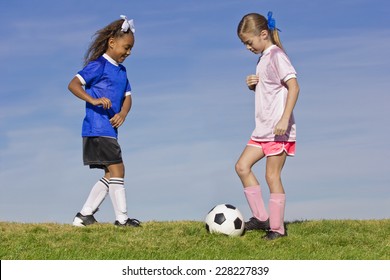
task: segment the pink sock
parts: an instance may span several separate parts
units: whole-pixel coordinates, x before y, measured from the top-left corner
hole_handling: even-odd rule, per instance
[[[261,189],[259,185],[256,186],[244,187],[244,193],[245,195],[253,215],[255,217],[261,221],[266,221],[269,217],[266,209],[264,203],[262,196]]]
[[[285,201],[285,194],[281,193],[272,193],[271,192],[269,201],[270,221],[270,227],[271,231],[274,231],[284,235],[285,232],[284,223]]]

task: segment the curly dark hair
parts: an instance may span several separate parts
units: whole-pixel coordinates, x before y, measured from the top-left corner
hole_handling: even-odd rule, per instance
[[[106,52],[108,48],[108,42],[110,38],[118,38],[123,36],[126,34],[130,34],[134,36],[133,32],[129,28],[129,30],[125,32],[121,31],[121,27],[123,23],[123,19],[119,19],[111,23],[105,27],[97,31],[94,35],[94,40],[90,45],[84,57],[84,66],[90,62],[95,60]]]

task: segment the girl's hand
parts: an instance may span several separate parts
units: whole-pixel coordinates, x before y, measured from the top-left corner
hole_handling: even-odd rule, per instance
[[[111,100],[105,97],[101,97],[103,98],[94,99],[91,101],[92,105],[97,106],[101,105],[103,108],[104,109],[110,109],[112,105]]]
[[[274,129],[274,134],[280,136],[285,134],[287,130],[289,122],[288,118],[287,120],[282,118],[279,121],[276,125]]]
[[[259,81],[259,77],[256,75],[248,75],[246,79],[246,81],[247,85],[250,90],[255,90],[255,88],[257,84]]]
[[[117,114],[115,114],[110,120],[110,124],[111,122],[112,127],[117,128],[118,128],[123,124],[125,120],[125,116],[123,114],[119,113]]]

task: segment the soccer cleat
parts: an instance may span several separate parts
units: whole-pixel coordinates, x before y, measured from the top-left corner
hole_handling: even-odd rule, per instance
[[[287,232],[285,230],[285,234],[281,234],[277,232],[273,231],[267,231],[267,234],[265,236],[261,237],[266,240],[274,240],[282,237],[286,237],[287,236]]]
[[[268,219],[265,221],[261,221],[255,217],[251,217],[249,221],[245,222],[245,229],[246,231],[255,230],[263,230],[268,231],[270,227],[269,224],[269,219]]]
[[[141,226],[141,222],[140,221],[136,219],[132,219],[128,218],[125,222],[124,224],[123,224],[116,220],[114,224],[115,226],[124,227],[129,226],[133,227],[137,227]]]
[[[83,227],[97,223],[97,222],[93,215],[85,215],[87,216],[82,215],[79,211],[79,213],[77,213],[73,221],[73,226]]]

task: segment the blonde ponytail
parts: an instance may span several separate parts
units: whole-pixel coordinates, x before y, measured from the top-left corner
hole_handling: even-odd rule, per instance
[[[270,10],[267,15],[267,26],[270,33],[271,38],[273,43],[283,50],[284,50],[280,40],[279,33],[280,30],[276,27],[276,22],[274,18],[272,16],[273,14]]]
[[[271,36],[272,42],[276,45],[281,49],[284,51],[284,49],[281,42],[279,35],[279,33],[278,29],[275,28],[274,30],[270,31],[269,31]]]

